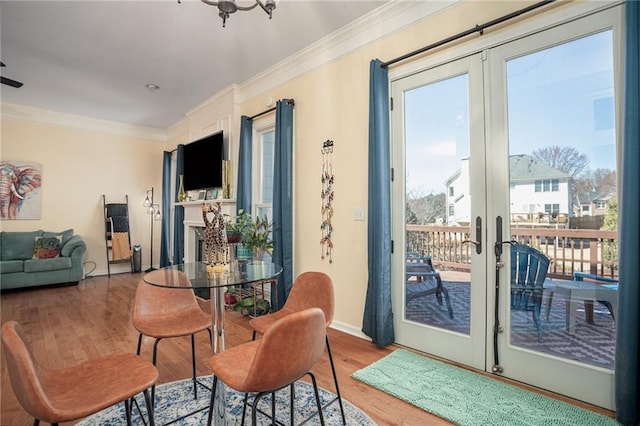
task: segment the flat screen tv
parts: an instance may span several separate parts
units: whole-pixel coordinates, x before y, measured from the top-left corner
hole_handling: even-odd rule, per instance
[[[183,185],[185,191],[221,187],[222,185],[222,164],[224,153],[223,132],[221,131],[185,145],[183,153],[184,170],[183,173]]]

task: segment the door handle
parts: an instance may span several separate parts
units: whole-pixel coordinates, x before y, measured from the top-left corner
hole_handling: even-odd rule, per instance
[[[481,218],[478,216],[475,221],[475,232],[476,240],[472,240],[468,239],[462,241],[462,244],[469,243],[474,245],[476,250],[477,255],[482,253],[482,227]]]

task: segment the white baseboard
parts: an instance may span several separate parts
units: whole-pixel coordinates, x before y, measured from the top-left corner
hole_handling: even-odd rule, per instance
[[[333,321],[329,327],[336,330],[341,331],[356,337],[366,340],[371,341],[371,338],[362,333],[361,329],[352,325],[348,324],[338,321]]]

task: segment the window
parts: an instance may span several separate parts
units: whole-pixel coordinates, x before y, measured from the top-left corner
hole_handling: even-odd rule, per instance
[[[449,205],[449,209],[448,207],[449,212],[449,216],[454,216],[455,210],[455,209],[454,205]]]
[[[449,188],[449,196],[452,197],[455,195],[454,188],[455,187],[451,186]]]
[[[607,208],[607,203],[603,201],[596,201],[595,204],[595,208],[598,209],[603,209]]]
[[[545,204],[545,213],[558,213],[560,209],[559,204]]]
[[[274,129],[270,127],[263,132],[258,134],[256,150],[254,150],[254,164],[258,167],[253,167],[257,172],[254,177],[254,192],[253,196],[255,209],[254,214],[260,217],[266,216],[272,220],[273,187],[274,165],[274,149],[275,133]]]
[[[546,179],[544,180],[537,180],[534,182],[535,188],[535,192],[559,192],[559,179]]]

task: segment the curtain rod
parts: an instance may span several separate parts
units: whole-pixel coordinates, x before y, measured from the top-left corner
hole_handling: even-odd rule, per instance
[[[555,2],[555,0],[544,0],[496,19],[474,27],[465,31],[441,40],[437,42],[419,49],[396,58],[386,62],[381,63],[380,67],[384,68],[417,55],[441,46],[469,35],[478,32],[483,35],[484,30],[490,27],[514,18],[534,10],[551,3]]]
[[[249,119],[253,120],[254,119],[261,116],[276,110],[276,107],[273,107],[249,117]],[[292,105],[295,105],[295,103],[293,99],[288,99],[287,102]]]

